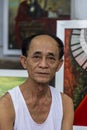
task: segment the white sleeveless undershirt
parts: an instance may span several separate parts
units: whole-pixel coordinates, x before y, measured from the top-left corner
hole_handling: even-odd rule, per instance
[[[50,111],[47,118],[44,123],[40,124],[36,123],[32,118],[30,114],[24,99],[19,87],[18,86],[8,91],[11,96],[14,107],[15,113],[15,117],[14,130],[61,130],[61,126],[63,114],[62,105],[62,101],[60,92],[57,91],[57,89],[50,86],[52,97],[52,101],[50,109]]]

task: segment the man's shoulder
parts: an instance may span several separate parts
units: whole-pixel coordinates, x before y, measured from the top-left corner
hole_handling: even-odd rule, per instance
[[[7,105],[12,104],[12,94],[14,96],[18,91],[19,86],[16,86],[12,88],[7,91],[4,95],[0,97],[0,104]]]
[[[7,114],[5,113],[7,112],[11,114],[11,112],[14,112],[13,105],[10,94],[7,92],[6,94],[1,97],[0,98],[0,115],[3,113]]]
[[[64,129],[70,129],[71,130],[73,125],[74,115],[74,106],[73,101],[71,97],[64,93],[60,94],[62,95],[63,109],[63,125]]]
[[[64,113],[69,113],[69,111],[73,113],[74,111],[74,106],[73,101],[71,97],[64,93],[60,94],[62,95],[62,100]]]
[[[0,108],[1,106],[4,107],[8,107],[9,106],[11,102],[11,98],[9,93],[7,91],[7,93],[0,97]]]
[[[66,101],[72,102],[72,98],[66,94],[65,93],[61,93],[62,99],[64,102],[68,102]]]
[[[10,93],[7,93],[1,97],[0,100],[0,129],[2,129],[6,127],[3,125],[7,125],[7,130],[10,126],[10,124],[13,124],[15,117],[15,115],[12,103],[11,98],[9,94]],[[8,127],[8,125],[9,125],[9,126]]]

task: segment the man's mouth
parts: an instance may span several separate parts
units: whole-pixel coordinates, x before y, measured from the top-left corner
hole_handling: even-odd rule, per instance
[[[49,75],[49,73],[47,72],[39,72],[36,74],[45,75]]]

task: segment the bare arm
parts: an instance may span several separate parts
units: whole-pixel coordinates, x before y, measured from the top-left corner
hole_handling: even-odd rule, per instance
[[[73,126],[74,114],[74,107],[73,102],[71,98],[65,94],[62,94],[63,106],[63,113],[64,113],[63,117],[62,126],[61,130],[73,130]]]
[[[14,113],[12,102],[9,94],[7,93],[6,95],[0,98],[0,130],[14,130],[13,126],[14,120],[14,116],[15,118]]]

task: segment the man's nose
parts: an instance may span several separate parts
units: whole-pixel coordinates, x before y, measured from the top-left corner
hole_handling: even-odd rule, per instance
[[[39,64],[39,66],[44,68],[47,67],[48,67],[47,59],[46,58],[42,58]]]

